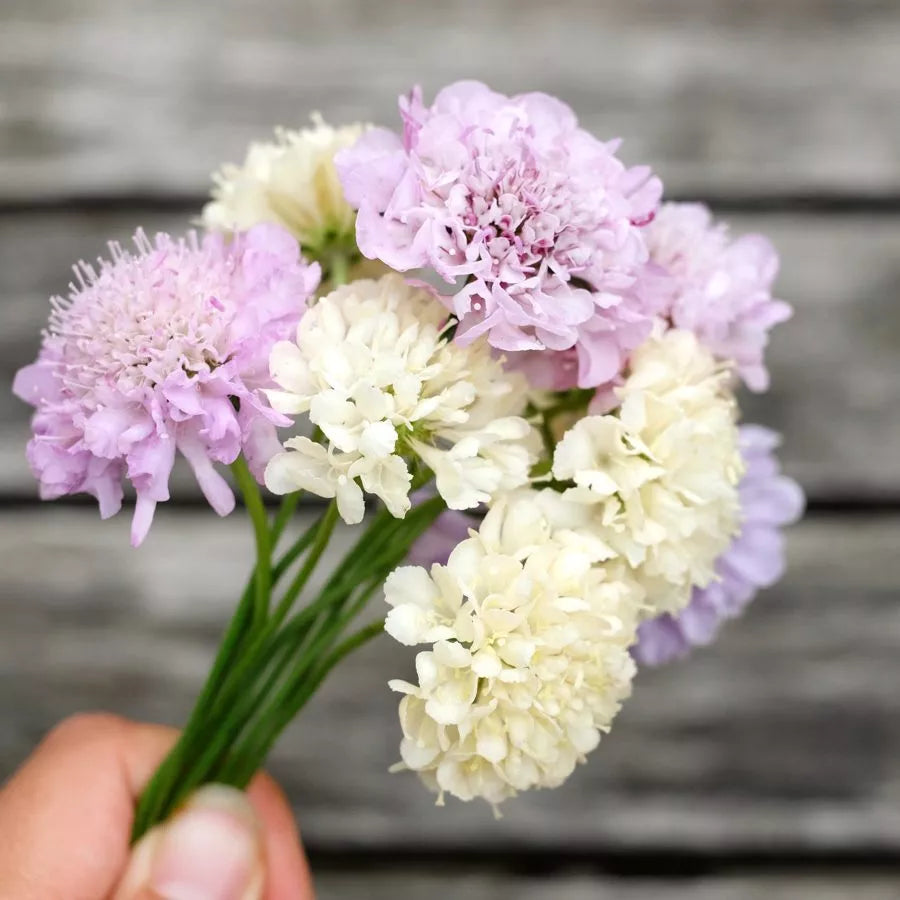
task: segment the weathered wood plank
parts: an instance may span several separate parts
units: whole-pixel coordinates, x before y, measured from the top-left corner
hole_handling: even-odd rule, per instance
[[[895,900],[900,892],[900,880],[886,876],[844,876],[830,877],[813,875],[682,879],[672,881],[575,876],[526,877],[511,875],[470,874],[455,868],[429,875],[373,872],[345,874],[327,872],[316,874],[316,886],[322,900],[337,898],[344,900],[394,900],[399,897],[415,900],[438,897],[442,900],[543,900],[551,896],[555,900],[846,900],[851,896],[857,900]]]
[[[770,424],[785,433],[784,457],[788,468],[816,496],[844,495],[878,497],[900,493],[900,415],[900,353],[900,217],[777,215],[732,216],[735,231],[760,230],[772,235],[784,259],[778,293],[796,304],[796,318],[776,332],[769,357],[773,375],[773,390],[763,398],[746,398],[746,419]],[[131,213],[0,215],[0,386],[11,378],[13,371],[33,358],[48,308],[46,296],[66,289],[71,261],[80,257],[92,258],[103,251],[107,237],[126,239],[137,223],[149,229],[181,230],[191,215]],[[0,494],[34,497],[34,489],[23,456],[28,409],[0,390]]]
[[[900,58],[900,6],[885,0],[686,0],[675,5],[667,0],[563,0],[554,4],[452,0],[411,6],[403,0],[305,0],[273,0],[261,6],[234,0],[212,4],[162,4],[141,0],[112,7],[102,0],[40,3],[6,0],[0,31],[0,79],[5,93],[0,120],[0,196],[6,199],[135,192],[206,191],[209,171],[278,124],[299,125],[316,108],[335,121],[366,119],[395,122],[395,96],[419,81],[428,93],[459,77],[484,79],[505,91],[546,89],[570,101],[589,128],[604,136],[624,135],[628,160],[652,162],[674,191],[752,194],[784,191],[895,192],[900,188]]]
[[[483,805],[451,802],[440,810],[413,776],[386,774],[397,755],[396,697],[385,687],[389,677],[410,677],[413,653],[383,638],[348,659],[286,735],[273,756],[271,769],[285,784],[310,844],[336,852],[389,846],[520,852],[536,847],[579,853],[621,849],[806,851],[900,851],[900,604],[900,516],[875,518],[812,518],[792,531],[788,578],[756,603],[744,620],[728,627],[719,642],[683,664],[643,673],[616,726],[591,759],[563,788],[512,800],[498,823]],[[145,547],[127,552],[127,520],[100,523],[91,510],[60,509],[7,513],[0,522],[0,681],[0,773],[10,770],[53,722],[75,710],[100,707],[138,718],[178,723],[188,710],[250,560],[249,528],[237,515],[218,523],[210,514],[162,511]]]

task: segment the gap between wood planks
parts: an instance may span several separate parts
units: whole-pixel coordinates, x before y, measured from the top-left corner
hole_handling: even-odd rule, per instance
[[[703,202],[719,213],[738,214],[742,213],[853,214],[879,216],[892,216],[900,213],[900,192],[886,191],[868,193],[850,192],[786,192],[753,194],[715,193],[700,189],[696,191],[679,191],[665,197],[666,202]],[[207,194],[181,193],[160,194],[140,191],[98,195],[81,195],[76,193],[44,198],[0,198],[0,215],[93,212],[124,212],[135,210],[151,213],[178,213],[195,214],[209,198]]]
[[[352,873],[391,871],[401,866],[404,876],[429,873],[441,868],[458,873],[507,873],[535,877],[555,877],[579,874],[614,876],[619,879],[662,880],[669,881],[714,876],[754,876],[784,874],[800,875],[813,871],[818,875],[864,873],[868,876],[887,875],[900,876],[900,853],[841,848],[815,851],[802,847],[766,851],[750,849],[721,852],[678,850],[612,850],[601,847],[584,847],[569,851],[489,846],[483,850],[457,849],[450,846],[432,849],[412,846],[377,846],[344,850],[318,846],[312,842],[305,847],[314,872],[338,871]]]
[[[804,518],[854,517],[893,516],[900,512],[900,495],[891,494],[880,496],[808,496]],[[50,501],[43,501],[36,497],[0,493],[0,511],[16,512],[34,509]],[[209,505],[205,498],[198,494],[189,496],[175,497],[165,502],[166,508],[193,511],[207,509]],[[84,494],[78,494],[58,498],[52,501],[54,507],[79,508],[96,508],[96,500]],[[315,496],[309,496],[302,500],[298,510],[324,508],[329,501]],[[264,504],[270,509],[278,508],[280,497],[264,495]],[[123,504],[123,513],[133,509],[133,502],[126,499]],[[239,497],[236,505],[243,507]]]
[[[699,191],[696,195],[678,193],[672,200],[696,200],[707,203],[717,212],[728,214],[803,214],[844,216],[893,217],[900,215],[900,193],[831,192],[799,193],[782,192],[753,195]],[[204,195],[187,192],[158,194],[150,192],[127,192],[104,195],[84,195],[72,194],[36,199],[0,199],[0,215],[37,216],[55,213],[123,213],[132,210],[136,212],[183,214],[187,217],[199,210],[206,199]],[[895,491],[855,494],[819,490],[808,497],[807,516],[857,516],[890,515],[900,512],[900,494]],[[28,509],[40,503],[36,496],[26,496],[13,492],[0,492],[0,510]],[[205,507],[207,502],[199,495],[176,497],[168,503],[172,507],[189,510]],[[57,503],[76,507],[91,506],[95,501],[83,496],[61,498]],[[317,498],[306,498],[303,503],[308,509],[325,505]],[[268,506],[277,506],[277,498],[267,497]]]

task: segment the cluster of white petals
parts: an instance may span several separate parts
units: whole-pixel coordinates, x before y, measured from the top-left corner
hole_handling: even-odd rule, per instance
[[[738,482],[743,470],[736,424],[736,405],[729,388],[729,374],[689,331],[671,330],[648,341],[633,354],[630,374],[617,393],[622,403],[614,415],[589,416],[575,423],[554,450],[553,477],[575,483],[565,494],[566,499],[595,507],[593,529],[629,564],[646,591],[650,615],[677,611],[688,604],[693,586],[706,586],[714,577],[715,559],[727,548],[739,527]]]
[[[363,490],[380,497],[394,516],[403,517],[410,507],[411,461],[418,459],[434,472],[437,490],[451,509],[469,509],[527,483],[540,439],[521,415],[527,399],[518,374],[506,372],[483,340],[462,348],[450,341],[446,311],[427,288],[407,283],[401,276],[389,275],[377,280],[360,280],[339,288],[317,302],[301,319],[296,340],[275,345],[270,360],[271,376],[280,389],[267,392],[272,407],[287,415],[306,414],[324,436],[327,446],[304,437],[291,438],[269,462],[265,477],[267,488],[278,494],[304,489],[324,497],[336,497],[342,518],[352,524],[361,521],[364,509]]]
[[[297,239],[308,257],[318,259],[330,250],[341,250],[350,255],[359,256],[355,240],[356,212],[346,201],[334,164],[334,157],[339,150],[353,145],[369,126],[354,124],[333,128],[316,115],[310,128],[299,130],[277,129],[273,142],[253,142],[242,165],[226,164],[213,177],[212,199],[202,210],[202,222],[207,229],[214,231],[241,231],[263,222],[277,223],[288,229]]]
[[[391,608],[384,627],[398,642],[434,645],[416,656],[417,684],[393,680],[390,687],[405,694],[400,704],[402,768],[415,770],[441,800],[446,792],[466,801],[480,796],[494,806],[522,790],[560,785],[597,744],[630,692],[634,666],[628,648],[634,639],[643,594],[619,559],[601,567],[594,563],[609,554],[604,546],[583,540],[567,528],[559,494],[524,491],[494,505],[479,529],[455,548],[445,566],[398,568],[387,580],[384,593]]]

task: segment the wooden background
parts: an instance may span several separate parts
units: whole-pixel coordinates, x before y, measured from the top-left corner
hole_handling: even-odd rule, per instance
[[[71,261],[100,254],[107,237],[126,238],[134,226],[180,230],[202,203],[209,171],[279,124],[298,125],[316,108],[334,122],[364,118],[393,123],[395,95],[420,80],[428,93],[457,77],[480,77],[502,90],[544,89],[559,94],[601,136],[624,135],[627,160],[653,162],[672,196],[706,198],[740,230],[763,230],[774,238],[784,258],[778,293],[796,305],[796,318],[779,332],[770,352],[773,392],[747,403],[747,415],[785,432],[784,465],[810,492],[810,514],[790,535],[790,573],[712,648],[663,671],[643,673],[612,735],[564,788],[511,801],[500,823],[478,804],[436,809],[414,778],[385,773],[397,755],[396,702],[384,682],[409,670],[411,660],[384,642],[368,647],[334,676],[282,742],[271,764],[296,806],[324,897],[617,898],[640,900],[900,898],[900,271],[900,4],[895,0],[457,0],[272,0],[169,3],[89,0],[5,0],[0,14],[0,382],[0,775],[8,774],[53,722],[77,709],[102,708],[141,718],[178,723],[197,690],[249,560],[248,529],[239,514],[219,523],[202,509],[189,482],[159,515],[147,545],[128,551],[126,517],[102,524],[89,504],[39,507],[23,456],[28,411],[7,393],[12,372],[33,357],[49,294],[64,289]]]

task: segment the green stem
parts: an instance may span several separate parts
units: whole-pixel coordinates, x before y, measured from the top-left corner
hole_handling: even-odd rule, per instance
[[[272,582],[275,587],[291,566],[308,548],[315,538],[320,520],[315,523],[299,536],[273,567],[272,572]]]
[[[257,655],[258,668],[245,679],[250,688],[234,692],[219,721],[201,749],[190,774],[179,783],[176,794],[170,798],[168,806],[172,810],[196,787],[206,781],[216,781],[242,787],[246,782],[239,784],[234,780],[234,769],[247,758],[246,752],[234,748],[243,734],[246,743],[256,732],[254,721],[278,686],[291,675],[290,659],[298,659],[298,669],[305,671],[315,663],[319,644],[315,644],[308,654],[304,653],[309,635],[309,629],[324,606],[327,596],[323,594],[299,613],[281,630],[271,635],[270,639]],[[253,756],[255,761],[250,776],[261,766],[264,758]]]
[[[252,603],[254,595],[251,583],[245,590],[238,608],[229,625],[212,667],[190,717],[177,742],[163,763],[157,770],[142,794],[135,813],[133,840],[137,840],[151,824],[159,819],[161,807],[177,776],[191,741],[201,728],[201,723],[214,699],[227,669],[231,664],[236,652],[246,633],[246,627],[252,614]]]
[[[244,458],[240,456],[231,467],[242,491],[256,531],[257,563],[253,575],[230,622],[213,664],[189,719],[172,751],[156,772],[141,797],[135,814],[134,829],[135,837],[139,836],[152,822],[157,820],[167,795],[171,792],[191,743],[197,733],[202,730],[202,724],[220,689],[225,676],[246,637],[254,619],[258,620],[267,611],[270,586],[269,557],[271,547],[265,511],[259,491]]]
[[[296,491],[284,496],[274,519],[271,531],[271,544],[273,551],[276,546],[287,524],[292,517],[295,511],[301,495],[301,491]]]
[[[241,491],[253,525],[256,543],[257,557],[255,576],[254,624],[258,625],[265,621],[268,614],[271,585],[271,560],[272,538],[270,534],[267,515],[257,483],[250,471],[245,458],[241,454],[231,467]]]
[[[349,262],[346,255],[342,253],[336,253],[331,256],[330,261],[328,275],[332,288],[346,284],[348,280],[348,276]]]
[[[324,551],[336,526],[338,515],[337,502],[332,500],[327,509],[325,515],[316,533],[316,537],[304,564],[283,596],[272,618],[272,629],[277,628],[287,615],[296,599],[307,583]]]
[[[317,620],[304,634],[297,653],[300,662],[251,727],[246,728],[244,745],[235,750],[233,767],[227,771],[230,778],[235,772],[253,771],[260,766],[274,741],[306,701],[321,679],[312,678],[312,686],[307,693],[307,685],[321,655],[332,645],[346,627],[361,611],[392,569],[404,558],[415,539],[429,526],[445,507],[440,497],[434,497],[423,503],[392,528],[382,528],[381,512],[358,543],[369,550],[369,557],[361,567],[355,548],[348,553],[345,561],[326,586],[313,606],[321,610]],[[355,593],[356,599],[349,607],[345,608]],[[373,560],[373,551],[379,551]]]
[[[269,661],[265,648],[291,607],[283,598],[274,614],[267,621],[264,628],[257,633],[230,671],[226,674],[215,702],[209,711],[209,719],[215,724],[217,716],[221,717],[233,703],[236,695],[248,684],[253,683],[256,674],[254,669],[261,665],[265,667]],[[301,589],[312,573],[326,546],[334,526],[336,515],[336,503],[332,502],[313,530],[314,536],[313,545],[300,573],[294,581],[292,588],[299,583]]]
[[[284,657],[290,656],[290,648],[285,644],[278,652],[267,655],[264,666],[247,689],[237,696],[223,720],[215,725],[201,745],[196,748],[196,756],[187,772],[183,774],[168,800],[165,811],[167,815],[175,810],[190,793],[202,784],[211,782],[232,783],[219,773],[233,745],[253,716],[253,712],[264,702],[266,693],[271,689],[283,672]]]
[[[229,782],[240,788],[245,787],[259,768],[261,760],[265,759],[278,737],[284,729],[308,701],[333,668],[354,650],[383,632],[383,622],[378,620],[363,627],[339,644],[318,667],[308,669],[309,676],[292,698],[292,702],[266,734],[261,731],[253,731],[254,740],[250,740],[248,747],[236,753],[234,765],[229,773]]]
[[[327,659],[324,667],[327,672],[340,662],[350,653],[365,643],[381,634],[384,630],[384,622],[380,619],[363,627],[342,642]]]
[[[247,646],[255,595],[255,575],[246,588],[241,602],[231,622],[211,672],[186,726],[174,748],[156,773],[140,799],[133,828],[133,840],[137,840],[151,825],[163,819],[175,806],[189,778],[185,773],[185,765],[191,773],[199,771],[196,758],[199,752],[195,745],[208,743],[203,736],[215,732],[222,717],[232,711],[241,686],[254,683],[254,677],[248,674],[260,663],[256,653],[275,630],[280,619],[270,620],[263,631]],[[277,582],[292,562],[318,537],[323,545],[322,530],[328,517],[327,512],[297,540],[273,570],[273,582]],[[262,665],[267,665],[270,659],[269,654],[262,654]],[[243,652],[236,653],[243,643]]]
[[[329,541],[338,519],[335,502],[271,567],[271,549],[290,517],[292,504],[284,503],[265,539],[256,543],[265,554],[269,593],[299,555],[307,551],[306,559],[276,608],[259,629],[249,629],[259,585],[256,575],[247,587],[202,694],[183,735],[142,798],[134,828],[134,840],[171,813],[193,788],[212,779],[243,786],[262,763],[278,736],[336,662],[363,640],[359,634],[334,647],[344,629],[356,617],[393,567],[401,561],[412,544],[445,507],[440,497],[431,498],[413,509],[404,520],[396,520],[385,510],[379,512],[312,602],[285,623],[293,604],[306,586]],[[372,635],[381,629],[381,622],[371,625]],[[251,497],[247,508],[258,511]]]

